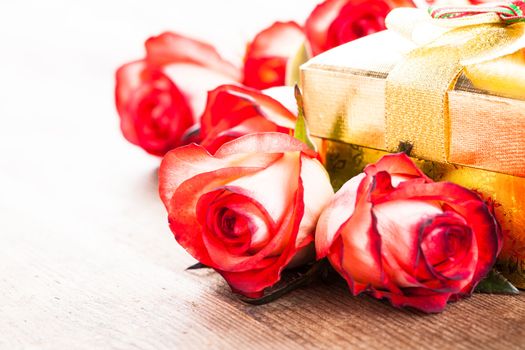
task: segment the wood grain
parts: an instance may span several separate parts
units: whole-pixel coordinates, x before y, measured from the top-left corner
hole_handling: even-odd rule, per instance
[[[121,137],[113,104],[113,73],[118,64],[141,56],[143,39],[168,27],[214,41],[238,58],[247,37],[275,19],[304,18],[316,1],[295,0],[287,2],[264,0],[219,2],[211,0],[195,0],[182,6],[179,1],[93,1],[86,3],[55,1],[2,2],[0,6],[0,116],[2,123],[0,130],[0,349],[294,349],[335,348],[376,349],[388,348],[415,349],[515,349],[523,347],[525,318],[525,297],[478,296],[451,306],[442,314],[429,316],[410,311],[394,309],[387,304],[365,297],[352,298],[344,285],[316,285],[297,291],[270,305],[255,307],[237,301],[223,281],[211,271],[183,271],[194,262],[175,242],[168,228],[165,211],[157,197],[156,172],[159,160],[130,145]],[[207,26],[198,23],[202,16]]]

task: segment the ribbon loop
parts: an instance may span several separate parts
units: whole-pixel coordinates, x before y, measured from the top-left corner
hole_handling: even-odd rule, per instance
[[[461,19],[465,23],[464,19],[472,19],[473,17],[484,18],[486,23],[496,23],[492,21],[495,20],[505,24],[510,24],[525,21],[525,0],[516,0],[518,1],[496,3],[478,6],[448,7],[429,7],[428,11],[431,17],[434,19],[447,21]]]

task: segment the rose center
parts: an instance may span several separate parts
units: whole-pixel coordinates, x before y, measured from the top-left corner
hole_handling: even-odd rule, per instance
[[[427,226],[424,231],[421,243],[421,248],[428,264],[438,273],[448,278],[454,278],[463,272],[461,267],[465,264],[468,264],[469,254],[471,250],[472,240],[472,233],[471,229],[457,218],[452,216],[452,218],[445,214],[434,219],[432,223]]]
[[[249,221],[244,217],[227,208],[222,208],[218,217],[219,223],[218,223],[220,235],[222,235],[225,239],[232,240],[242,239],[245,235],[249,235],[251,231],[250,228]]]
[[[138,104],[136,106],[138,119],[135,124],[140,126],[137,131],[142,139],[147,140],[152,143],[169,143],[175,141],[184,128],[188,127],[189,123],[192,119],[191,111],[184,97],[175,85],[164,75],[158,72],[152,72],[149,80],[136,92],[137,96],[136,99]]]

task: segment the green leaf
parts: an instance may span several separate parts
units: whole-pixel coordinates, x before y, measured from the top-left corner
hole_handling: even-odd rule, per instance
[[[489,272],[486,278],[481,281],[476,288],[474,292],[480,293],[497,294],[512,295],[516,295],[520,293],[518,289],[509,282],[500,272],[494,269]]]
[[[259,298],[251,298],[240,295],[237,297],[244,302],[253,305],[263,305],[274,301],[282,297],[288,293],[297,289],[308,285],[318,280],[323,280],[330,272],[331,266],[327,259],[323,259],[314,263],[289,270],[282,271],[281,280],[275,285],[266,289],[263,296]]]
[[[294,137],[308,145],[309,148],[317,152],[315,144],[311,138],[310,135],[304,114],[304,109],[303,98],[300,90],[298,86],[299,85],[295,85],[295,97],[297,102],[298,110],[298,115],[296,124],[294,132]]]
[[[186,268],[187,271],[190,270],[207,269],[210,268],[210,267],[203,264],[199,262]]]

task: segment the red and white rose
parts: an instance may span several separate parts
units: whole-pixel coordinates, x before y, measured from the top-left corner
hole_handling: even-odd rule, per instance
[[[287,266],[300,264],[314,258],[314,233],[318,218],[322,210],[332,197],[333,191],[326,171],[316,158],[317,154],[309,149],[305,144],[283,133],[262,133],[245,136],[225,144],[211,156],[203,147],[192,144],[170,151],[163,160],[159,172],[160,195],[168,212],[170,227],[176,239],[195,259],[219,272],[236,292],[249,297],[260,297],[266,288],[272,286],[280,280],[281,273]]]
[[[388,13],[395,7],[414,7],[412,0],[326,0],[315,8],[307,20],[305,26],[305,32],[310,47],[311,53],[315,56],[332,48],[376,32],[386,29],[385,23],[385,19]]]
[[[297,109],[292,87],[279,87],[261,91],[241,86],[231,85],[223,85],[208,93],[208,98],[206,108],[201,119],[200,131],[201,145],[207,149],[210,153],[214,153],[222,144],[248,134],[262,132],[282,132],[288,134],[295,128]]]
[[[321,216],[316,233],[316,246],[318,258],[328,257],[332,265],[346,280],[354,296],[366,291],[378,298],[387,298],[396,306],[410,306],[426,312],[438,312],[444,309],[448,301],[470,295],[477,284],[492,268],[501,249],[502,241],[499,227],[490,209],[475,193],[453,183],[435,183],[427,177],[403,154],[385,156],[375,164],[369,165],[364,172],[350,180],[338,191],[333,200]]]
[[[282,86],[286,84],[287,69],[289,69],[289,63],[295,56],[302,46],[305,41],[305,35],[301,26],[294,22],[277,22],[256,35],[252,42],[248,45],[245,56],[243,84],[254,88],[263,90],[271,87]]]
[[[204,109],[207,92],[222,84],[241,81],[241,70],[222,58],[211,45],[174,33],[167,32],[146,41],[146,58],[126,64],[116,71],[116,105],[120,117],[122,133],[128,141],[141,147],[149,153],[160,156],[183,143],[182,137],[188,128],[194,125]]]

